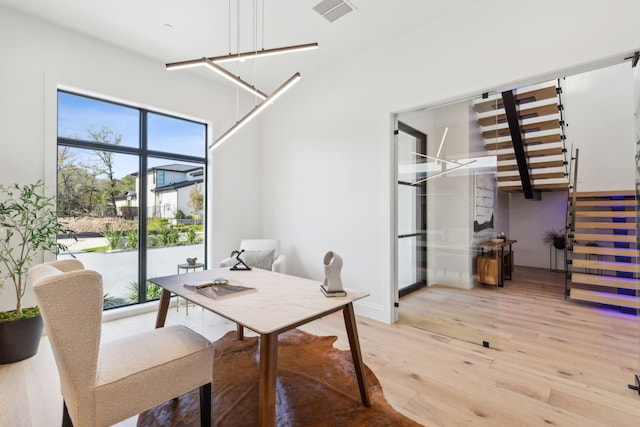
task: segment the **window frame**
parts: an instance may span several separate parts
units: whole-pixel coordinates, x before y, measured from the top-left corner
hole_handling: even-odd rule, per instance
[[[64,147],[113,152],[113,153],[134,155],[138,156],[138,173],[140,177],[147,176],[149,158],[201,164],[203,168],[203,194],[208,195],[208,183],[209,169],[207,136],[208,132],[208,124],[194,120],[150,109],[138,107],[124,103],[85,94],[75,91],[58,88],[56,92],[56,110],[59,117],[60,111],[59,94],[64,93],[97,101],[136,110],[138,114],[139,124],[138,147],[119,145],[103,144],[98,142],[59,136],[59,120],[56,116],[56,157],[58,152],[57,147]],[[147,128],[147,114],[154,114],[185,121],[204,126],[203,143],[203,156],[186,155],[175,152],[148,149]],[[139,238],[138,246],[138,302],[130,305],[142,304],[148,302],[146,298],[147,276],[147,255],[148,245],[146,239]],[[204,237],[205,269],[209,250],[207,231],[209,197],[205,197],[203,212]],[[147,206],[148,179],[139,179],[138,207],[141,212],[143,206]],[[138,227],[140,236],[146,235],[148,228],[148,214],[145,209],[145,215],[138,214]],[[56,188],[58,178],[56,173]]]

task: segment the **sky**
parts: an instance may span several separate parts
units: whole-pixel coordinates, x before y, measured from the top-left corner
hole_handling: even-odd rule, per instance
[[[97,131],[104,127],[121,136],[120,146],[140,148],[140,113],[139,109],[67,93],[60,91],[58,95],[58,136],[91,141],[89,131]],[[148,149],[204,157],[206,148],[206,128],[204,124],[150,112],[147,116],[147,131]],[[115,158],[116,177],[119,178],[137,171],[138,163],[137,156],[121,154],[117,154]],[[86,163],[91,160],[82,154],[93,154],[93,151],[73,150],[77,161]],[[150,159],[149,166],[157,166],[176,162],[172,160]]]

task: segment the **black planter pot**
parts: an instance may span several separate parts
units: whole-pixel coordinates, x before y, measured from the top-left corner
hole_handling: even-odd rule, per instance
[[[0,322],[0,364],[5,364],[17,362],[32,357],[37,353],[42,333],[43,326],[42,317],[38,315],[34,317],[5,322]]]
[[[564,237],[560,237],[562,238],[554,238],[553,240],[553,244],[555,248],[561,250],[565,248],[566,246],[566,241]]]

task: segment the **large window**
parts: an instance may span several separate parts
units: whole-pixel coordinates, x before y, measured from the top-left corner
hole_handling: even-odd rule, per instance
[[[147,278],[176,274],[178,265],[193,257],[204,263],[206,251],[205,227],[206,221],[206,125],[196,122],[64,91],[58,91],[58,144],[57,177],[58,215],[76,232],[77,240],[68,240],[69,252],[59,257],[76,256],[85,266],[101,273],[104,281],[104,303],[106,309],[158,299],[160,291],[157,286],[148,283]]]

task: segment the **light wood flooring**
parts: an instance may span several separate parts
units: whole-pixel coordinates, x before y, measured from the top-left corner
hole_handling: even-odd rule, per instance
[[[626,386],[640,370],[640,322],[636,316],[563,300],[562,274],[540,269],[518,267],[511,281],[496,295],[493,289],[473,293],[462,310],[446,313],[446,308],[461,304],[460,291],[443,289],[422,291],[401,300],[404,323],[410,315],[426,323],[430,319],[441,325],[476,325],[476,330],[466,338],[474,339],[488,328],[492,349],[400,323],[391,326],[358,316],[358,325],[364,360],[379,378],[388,400],[397,410],[427,426],[475,425],[480,426],[640,426],[640,395]],[[57,373],[47,338],[43,337],[39,353],[29,360],[0,367],[0,426],[56,426],[60,424],[62,404]],[[235,326],[198,308],[190,308],[188,317],[181,306],[179,313],[171,309],[166,323],[185,323],[212,339],[216,339]],[[105,323],[102,337],[106,340],[153,328],[155,312]],[[313,334],[338,336],[337,348],[348,348],[342,317],[338,313],[300,328]],[[432,303],[411,314],[406,310],[420,299],[432,299]],[[425,311],[434,314],[439,311],[444,318],[425,316]],[[118,426],[136,425],[134,417]]]

